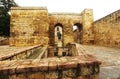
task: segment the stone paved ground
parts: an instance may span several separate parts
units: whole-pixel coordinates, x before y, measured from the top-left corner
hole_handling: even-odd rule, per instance
[[[99,46],[87,45],[83,45],[85,49],[89,51],[89,52],[86,53],[92,54],[97,57],[97,59],[101,60],[102,62],[102,64],[100,70],[100,79],[120,79],[120,49],[116,48],[105,47]]]

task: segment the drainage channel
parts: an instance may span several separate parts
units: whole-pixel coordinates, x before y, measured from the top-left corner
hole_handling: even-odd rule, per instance
[[[41,47],[37,48],[34,52],[35,53],[31,53],[28,57],[25,58],[28,59],[37,59],[46,58],[47,56],[47,47]]]
[[[42,47],[40,47],[40,48],[35,50],[34,53],[30,54],[27,58],[26,56],[26,59],[35,59],[40,55],[42,51]]]

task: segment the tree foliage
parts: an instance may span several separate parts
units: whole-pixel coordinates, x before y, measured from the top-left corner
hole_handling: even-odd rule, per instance
[[[4,36],[9,36],[10,26],[10,16],[8,12],[9,12],[11,7],[13,6],[17,6],[17,4],[13,1],[15,0],[0,0],[0,37],[1,35]]]

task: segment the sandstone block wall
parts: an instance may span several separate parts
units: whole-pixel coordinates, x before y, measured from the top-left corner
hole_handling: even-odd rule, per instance
[[[63,31],[63,35],[62,40],[63,44],[61,45],[65,46],[69,43],[76,42],[75,40],[74,42],[74,35],[73,28],[74,24],[78,23],[82,25],[83,25],[83,38],[79,40],[82,40],[82,43],[88,43],[93,39],[92,34],[92,28],[93,18],[93,14],[91,9],[86,9],[81,13],[80,14],[74,13],[54,13],[48,14],[48,13],[47,9],[42,7],[37,8],[31,7],[14,7],[12,8],[11,9],[11,19],[10,34],[10,38],[9,40],[10,46],[28,46],[40,44],[48,44],[54,46],[55,44],[55,26],[58,22],[59,23],[62,25]],[[82,37],[80,36],[79,36],[77,37]]]
[[[30,59],[30,56],[36,53],[41,52],[40,56],[41,55],[40,60],[42,58],[43,55],[45,58],[46,56],[44,56],[44,54],[46,54],[46,52],[44,52],[44,49],[43,49],[44,47],[42,47],[41,45],[35,45],[36,46],[26,47],[23,50],[22,47],[16,49],[21,49],[21,50],[17,51],[14,50],[15,48],[8,48],[9,50],[12,50],[12,52],[8,52],[7,54],[6,52],[3,52],[5,55],[0,55],[0,61],[4,61],[4,60],[7,60],[8,62],[12,60],[22,60],[22,59]],[[43,50],[42,52],[40,50]],[[43,51],[44,53],[42,53]],[[47,49],[47,47],[46,48]],[[34,58],[33,59],[34,59]]]
[[[40,44],[48,44],[49,38],[48,39],[49,24],[48,13],[47,9],[42,7],[40,8],[20,7],[14,7],[12,8],[11,9],[11,18],[10,33],[10,45],[13,46],[28,46]]]
[[[93,41],[94,40],[93,29],[93,10],[91,9],[85,9],[81,14],[82,18],[83,30],[83,40],[82,38],[83,44],[90,44],[92,40]]]
[[[7,62],[9,61],[1,61],[0,64],[0,79],[99,79],[100,62],[95,59],[90,57],[85,57],[84,59],[80,59],[82,58],[78,56],[76,57],[67,57],[55,58],[57,57],[45,59],[28,60],[14,60]]]
[[[69,14],[65,13],[51,13],[53,14],[49,14],[50,24],[49,23],[50,27],[49,29],[50,43],[49,41],[50,45],[54,45],[55,41],[54,36],[55,29],[54,31],[55,27],[55,26],[58,22],[59,23],[62,25],[63,29],[63,42],[64,46],[69,43],[70,43],[74,42],[73,27],[74,23],[81,23],[81,15],[79,14],[71,14],[67,13]]]
[[[95,44],[99,45],[112,47],[116,47],[120,48],[120,10],[117,11],[112,13],[111,14],[104,17],[94,22],[94,26],[95,40]]]
[[[54,28],[57,23],[61,23],[63,27],[63,33],[64,35],[63,40],[64,46],[68,43],[74,42],[78,42],[74,40],[74,36],[75,38],[73,30],[74,23],[75,24],[77,23],[83,25],[82,28],[83,26],[83,34],[82,43],[85,43],[83,44],[88,43],[86,44],[90,43],[90,40],[93,40],[93,36],[92,32],[93,28],[92,29],[93,17],[93,10],[91,9],[85,9],[82,13],[78,14],[74,14],[73,12],[72,14],[66,13],[57,13],[49,14],[50,24],[49,23],[50,27],[49,33],[50,39],[50,43],[51,45],[54,44]]]

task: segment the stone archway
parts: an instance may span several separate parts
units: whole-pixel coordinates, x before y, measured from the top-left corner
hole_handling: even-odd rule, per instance
[[[74,42],[78,43],[82,43],[83,35],[83,25],[79,23],[75,23],[73,27],[74,37]]]
[[[55,46],[59,47],[63,47],[63,25],[61,23],[57,23],[54,27],[54,34]]]

